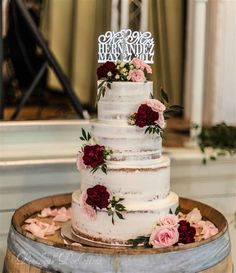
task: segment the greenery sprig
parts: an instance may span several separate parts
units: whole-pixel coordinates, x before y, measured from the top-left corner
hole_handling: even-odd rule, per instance
[[[178,105],[168,105],[169,103],[169,98],[167,93],[162,89],[161,90],[160,96],[160,100],[166,107],[166,109],[163,114],[164,115],[164,119],[167,120],[172,117],[182,113],[183,107]],[[159,134],[163,139],[164,137],[164,130],[157,124],[148,125],[145,131],[145,135],[146,133],[153,134]],[[153,98],[153,96],[154,95],[150,94],[150,97]]]
[[[167,93],[162,89],[161,90],[160,97],[160,101],[166,106],[166,110],[164,112],[164,116],[165,120],[166,120],[174,116],[178,115],[182,113],[183,107],[178,105],[170,105],[169,107],[169,98]]]
[[[99,169],[101,169],[106,175],[107,173],[107,167],[106,160],[109,160],[112,153],[112,150],[103,147],[102,155],[100,155],[100,157],[102,156],[104,162],[103,163],[98,165],[95,167],[90,166],[91,168],[90,172],[93,173],[94,173]],[[91,146],[89,147],[94,146],[90,143],[89,143],[92,138],[89,132],[86,132],[82,127],[82,134],[80,138],[83,141],[88,143],[86,144],[84,144],[81,149],[80,153],[84,153],[85,151],[86,147]],[[99,146],[98,144],[97,146]]]
[[[145,135],[146,133],[153,134],[159,134],[163,139],[164,137],[164,130],[157,124],[153,124],[155,125],[151,125],[147,126],[146,130],[145,131]]]
[[[134,239],[130,239],[129,238],[128,243],[132,245],[132,247],[137,247],[138,245],[142,245],[146,248],[151,248],[153,247],[149,244],[149,240],[151,238],[147,236],[138,236],[138,237]]]
[[[203,154],[204,154],[203,162],[205,165],[207,161],[207,157],[206,152],[207,148],[212,148],[212,153],[210,153],[209,159],[214,160],[216,160],[218,156],[224,156],[228,155],[232,156],[236,154],[236,127],[232,126],[229,126],[225,123],[221,123],[216,125],[209,128],[203,128],[197,137],[199,147]],[[199,129],[199,125],[194,125],[195,130]]]
[[[180,211],[181,211],[180,206],[178,206],[175,211],[174,214],[170,208],[169,213],[169,214],[173,214],[178,215]]]
[[[91,138],[91,136],[89,132],[87,133],[82,127],[82,136],[79,138],[83,141],[87,141],[88,142]]]
[[[112,81],[106,80],[104,80],[98,85],[97,90],[98,88],[98,92],[96,100],[96,105],[102,96],[103,98],[104,96],[106,91],[106,87],[107,88],[111,89],[111,85]]]
[[[118,198],[118,199],[114,196],[113,196],[109,203],[107,210],[109,216],[112,216],[112,223],[114,226],[114,218],[116,214],[118,218],[123,220],[126,218],[124,218],[122,213],[126,211],[126,209],[124,205],[120,203],[125,199],[123,198]]]

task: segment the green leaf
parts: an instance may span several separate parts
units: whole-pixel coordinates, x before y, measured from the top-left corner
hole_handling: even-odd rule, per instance
[[[86,133],[84,129],[82,127],[82,135],[85,140],[87,140],[86,135]]]
[[[124,211],[125,209],[124,205],[120,204],[116,204],[115,209],[119,211]]]
[[[117,211],[116,210],[116,215],[117,215],[119,219],[123,219],[124,220],[125,219],[121,213]]]
[[[169,213],[169,214],[173,214],[172,210],[170,208]]]
[[[152,247],[149,245],[149,241],[150,237],[143,236],[139,236],[135,239],[129,239],[128,242],[130,244],[134,247],[136,247],[140,244],[144,244],[145,247]]]
[[[103,85],[106,81],[107,80],[103,80],[98,86],[97,89],[100,89],[102,87],[100,86],[104,86]]]
[[[101,168],[102,171],[106,174],[107,174],[107,165],[105,164],[103,164]]]
[[[169,108],[169,109],[174,111],[178,113],[181,113],[183,109],[183,107],[178,105],[171,105]]]
[[[150,98],[153,99],[154,99],[154,97],[152,93],[150,93]]]
[[[216,157],[214,156],[210,156],[210,159],[214,161],[216,160]]]
[[[89,132],[88,133],[88,137],[87,135],[88,141],[91,139],[91,136]]]
[[[145,135],[149,130],[149,127],[147,127],[145,131]]]
[[[113,213],[112,209],[108,208],[110,209],[107,209],[108,215],[109,216],[111,216]]]
[[[164,102],[168,103],[169,101],[168,95],[162,88],[161,91],[161,100]]]
[[[175,215],[178,215],[180,211],[180,206],[178,206],[175,211]]]
[[[83,141],[84,141],[86,140],[82,137],[79,138]]]

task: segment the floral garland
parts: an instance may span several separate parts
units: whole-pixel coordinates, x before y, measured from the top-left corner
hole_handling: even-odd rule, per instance
[[[112,222],[114,225],[115,219],[115,215],[120,219],[124,219],[124,218],[122,213],[126,211],[125,205],[121,204],[121,202],[125,199],[123,198],[117,198],[114,196],[111,197],[110,194],[105,186],[97,184],[97,185],[82,192],[80,202],[82,208],[84,212],[91,220],[95,220],[96,219],[96,215],[97,209],[106,209],[108,216],[112,216]]]
[[[128,118],[128,124],[131,125],[135,125],[141,128],[146,127],[145,133],[154,134],[160,134],[161,137],[163,137],[164,130],[165,126],[165,120],[166,120],[175,115],[181,113],[182,109],[183,109],[181,106],[175,105],[168,106],[169,99],[167,93],[166,94],[164,90],[161,90],[161,96],[160,100],[154,99],[153,98],[144,100],[140,106],[139,107],[136,113],[132,113]]]
[[[102,96],[104,96],[107,88],[111,89],[111,83],[114,81],[121,81],[142,82],[146,82],[148,74],[152,74],[152,70],[151,66],[147,64],[143,61],[137,58],[133,58],[130,62],[126,62],[119,60],[118,60],[114,63],[115,62],[108,61],[100,66],[97,70],[97,76],[98,80],[102,80],[100,84],[98,86],[98,92],[97,101],[99,101]]]
[[[82,136],[79,138],[83,141],[85,141],[90,144],[87,144],[83,145],[77,156],[77,166],[78,170],[84,169],[87,168],[92,168],[91,171],[92,173],[96,172],[99,168],[105,173],[107,173],[107,166],[106,161],[109,160],[112,153],[112,151],[103,146],[96,144],[93,145],[91,135],[88,133],[82,128]]]
[[[192,243],[195,242],[205,240],[218,233],[218,228],[216,228],[214,224],[209,221],[202,220],[202,216],[200,212],[197,208],[195,208],[186,215],[180,212],[176,215],[171,213],[166,215],[160,216],[158,222],[156,226],[153,230],[150,236],[140,236],[135,239],[128,240],[128,243],[135,247],[139,245],[144,245],[144,247],[157,248],[161,248]]]

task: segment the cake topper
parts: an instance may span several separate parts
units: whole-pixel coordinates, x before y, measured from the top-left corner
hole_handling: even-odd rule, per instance
[[[117,32],[112,31],[108,31],[104,34],[98,37],[98,63],[104,63],[107,61],[111,61],[115,62],[119,59],[127,62],[131,61],[134,57],[138,58],[142,60],[146,63],[153,63],[154,51],[154,40],[150,32],[143,32],[135,31],[133,32],[129,29],[124,29]]]

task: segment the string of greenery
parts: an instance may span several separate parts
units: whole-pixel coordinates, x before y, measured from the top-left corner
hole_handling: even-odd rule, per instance
[[[210,156],[211,161],[212,160],[216,160],[218,156],[220,156],[231,155],[231,156],[236,154],[236,127],[232,126],[229,126],[225,123],[221,123],[216,125],[209,128],[203,128],[198,136],[198,143],[201,150],[204,155],[203,163],[205,164],[207,160],[206,159],[206,149],[208,148],[212,148],[213,152]],[[195,126],[196,130],[199,126]]]

